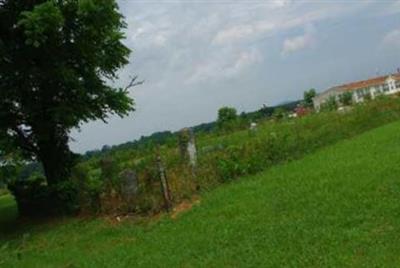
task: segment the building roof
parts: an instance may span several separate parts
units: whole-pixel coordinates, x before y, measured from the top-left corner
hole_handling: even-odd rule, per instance
[[[389,77],[393,77],[396,80],[400,80],[400,73],[398,73],[394,74],[376,77],[366,80],[358,81],[346,84],[341,85],[336,88],[340,88],[343,90],[348,91],[352,91],[357,89],[364,88],[372,86],[380,85],[384,83]]]

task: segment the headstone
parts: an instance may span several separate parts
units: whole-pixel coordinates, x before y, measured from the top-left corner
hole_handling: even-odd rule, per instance
[[[136,172],[132,170],[126,170],[121,173],[121,191],[123,198],[129,201],[131,198],[135,197],[138,193],[139,187],[138,178]]]
[[[257,123],[253,122],[251,122],[250,127],[251,132],[252,131],[256,131],[257,129]]]
[[[181,157],[184,160],[188,160],[189,164],[193,167],[195,167],[197,163],[197,151],[194,132],[191,128],[185,128],[180,131],[179,140],[179,145]]]
[[[190,164],[193,168],[196,167],[197,161],[197,151],[195,141],[195,137],[194,133],[192,129],[190,129],[189,132],[189,140],[187,146],[187,151],[189,158],[189,162]]]

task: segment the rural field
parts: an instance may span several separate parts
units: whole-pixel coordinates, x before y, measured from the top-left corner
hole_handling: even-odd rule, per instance
[[[219,1],[35,0],[26,1],[0,0],[0,268],[95,267],[400,267],[400,68],[398,59],[400,44],[400,0],[349,1],[345,4],[335,1],[295,1],[289,0],[243,1],[227,0]]]
[[[400,261],[398,250],[400,246],[400,177],[400,122],[395,122],[372,130],[321,149],[298,160],[276,166],[256,175],[242,177],[214,190],[203,193],[193,207],[176,215],[162,214],[150,220],[135,221],[128,219],[120,221],[106,219],[62,219],[49,223],[37,225],[20,225],[15,232],[1,233],[0,244],[0,267],[231,267],[396,267]],[[0,200],[0,220],[4,222],[15,217],[11,199],[3,196]]]

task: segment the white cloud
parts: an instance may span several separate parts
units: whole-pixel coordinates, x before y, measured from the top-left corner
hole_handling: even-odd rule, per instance
[[[274,0],[276,1],[272,1],[272,4],[276,6],[277,7],[283,7],[288,5],[293,1],[289,0]]]
[[[254,28],[250,25],[239,25],[222,31],[217,34],[213,41],[213,43],[220,44],[228,42],[245,37],[253,33],[254,33]]]
[[[275,29],[275,24],[271,23],[267,21],[260,21],[262,22],[257,22],[253,24],[240,24],[223,30],[217,33],[213,41],[214,44],[224,44],[233,42],[244,38],[248,38],[261,33],[265,33],[271,31]]]
[[[235,24],[231,25],[229,24],[218,31],[212,41],[213,44],[222,45],[231,44],[235,42],[246,41],[253,41],[260,38],[270,36],[273,34],[279,34],[285,31],[299,27],[307,27],[307,25],[314,24],[326,19],[340,17],[364,7],[365,4],[361,3],[358,5],[350,6],[335,5],[331,3],[327,3],[323,5],[318,5],[313,8],[309,8],[311,5],[304,10],[304,6],[300,4],[293,4],[288,1],[277,1],[274,7],[270,5],[266,6],[260,5],[253,19],[249,20],[245,20],[240,17],[235,19]],[[247,15],[251,13],[249,9]]]
[[[190,75],[186,81],[187,84],[193,84],[204,81],[212,79],[224,79],[233,77],[250,68],[255,64],[261,61],[263,57],[260,52],[256,49],[249,49],[251,50],[241,51],[231,50],[226,52],[224,55],[218,54],[211,58],[201,62],[195,67]]]
[[[315,30],[312,26],[308,26],[310,27],[307,27],[304,34],[302,35],[297,36],[289,38],[286,38],[283,43],[283,47],[281,53],[284,56],[295,52],[301,50],[314,46],[315,42]]]
[[[384,36],[383,42],[382,42],[384,46],[389,47],[400,48],[400,29],[396,29],[388,33]]]
[[[387,3],[389,4],[385,6],[383,8],[379,13],[378,11],[378,15],[391,15],[395,14],[400,13],[400,0],[398,0],[391,3]]]
[[[224,73],[225,76],[230,77],[234,76],[238,74],[242,71],[261,61],[262,60],[262,56],[260,52],[256,49],[253,49],[249,51],[244,51],[240,53],[236,59],[236,60],[233,65],[226,69]]]

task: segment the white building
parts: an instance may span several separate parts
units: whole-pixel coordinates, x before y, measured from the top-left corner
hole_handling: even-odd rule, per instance
[[[331,96],[335,97],[338,102],[339,100],[339,96],[346,92],[352,92],[352,101],[355,103],[364,101],[366,95],[368,95],[372,98],[382,94],[389,95],[394,94],[400,92],[400,73],[394,74],[372,78],[367,80],[359,81],[333,87],[319,94],[313,99],[314,107],[317,111],[320,110],[321,105],[327,101]]]

